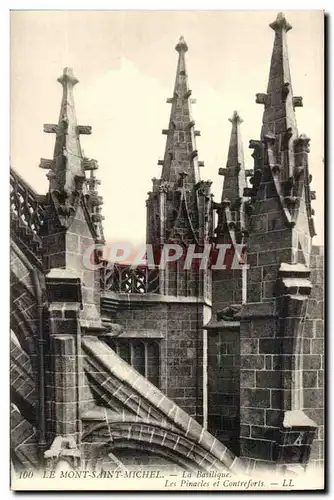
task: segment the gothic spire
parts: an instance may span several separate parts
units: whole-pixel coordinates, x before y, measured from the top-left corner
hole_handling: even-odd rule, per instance
[[[229,200],[233,207],[243,196],[243,192],[246,185],[246,179],[243,148],[240,126],[243,121],[238,112],[234,111],[233,116],[229,120],[232,124],[231,134],[230,138],[226,168],[219,170],[219,174],[224,176],[224,182],[222,194],[222,201]]]
[[[56,139],[54,151],[53,160],[46,160],[42,159],[40,166],[44,168],[53,170],[49,175],[51,189],[56,185],[58,189],[63,189],[67,192],[72,192],[76,187],[76,180],[84,179],[84,171],[82,159],[82,154],[79,137],[79,133],[91,133],[90,127],[78,127],[75,110],[73,94],[73,88],[78,82],[73,73],[72,68],[65,68],[62,75],[57,81],[63,86],[63,92],[58,123],[58,125],[50,124],[44,125],[44,133],[56,133]]]
[[[80,134],[91,134],[91,127],[87,126],[78,126],[76,117],[73,93],[73,88],[78,82],[73,73],[73,69],[66,67],[58,81],[63,86],[63,91],[58,124],[44,124],[44,132],[49,133],[56,133],[56,138],[53,157],[52,160],[41,158],[40,167],[49,170],[47,176],[50,182],[50,193],[55,205],[61,224],[68,225],[70,216],[74,215],[77,202],[82,189],[85,178],[85,170],[88,170],[97,168],[96,161],[85,158],[83,156],[80,143]]]
[[[256,94],[256,102],[264,105],[263,122],[261,134],[261,140],[269,133],[279,136],[284,140],[284,135],[288,135],[296,138],[298,134],[296,119],[294,111],[295,107],[302,106],[302,97],[293,97],[288,53],[287,40],[287,32],[293,28],[287,21],[283,13],[279,13],[275,21],[269,25],[275,31],[275,36],[271,61],[267,90],[267,94]]]
[[[160,179],[153,178],[153,191],[148,193],[149,197],[147,203],[148,211],[147,238],[148,242],[160,245],[168,241],[179,242],[186,245],[191,243],[202,244],[211,237],[213,230],[211,181],[200,181],[199,168],[204,163],[198,161],[195,137],[201,134],[194,129],[194,122],[191,115],[191,104],[195,101],[190,99],[191,93],[189,89],[185,57],[188,47],[182,35],[175,48],[179,55],[173,97],[166,101],[172,104],[168,129],[162,131],[167,137],[164,159],[157,163],[163,167]]]
[[[272,237],[276,242],[278,230],[285,231],[285,237],[281,235],[283,262],[295,263],[300,262],[308,264],[310,255],[311,239],[315,235],[311,204],[310,178],[308,166],[309,138],[305,135],[298,135],[295,111],[295,107],[302,106],[302,98],[293,96],[287,46],[287,33],[291,28],[284,15],[279,13],[276,19],[270,26],[275,32],[274,44],[270,68],[267,94],[257,94],[256,102],[264,104],[263,120],[261,134],[261,141],[250,140],[250,148],[254,149],[254,175],[251,189],[246,189],[244,193],[252,198],[249,208],[251,213],[250,224],[249,256],[253,245],[258,249],[259,239],[263,242],[265,236],[269,242]],[[267,256],[260,251],[258,263],[267,260]]]
[[[244,211],[244,190],[247,186],[246,179],[246,172],[244,162],[244,157],[240,126],[243,121],[238,112],[234,111],[233,115],[229,120],[232,124],[226,167],[219,169],[219,174],[224,176],[224,181],[221,200],[221,203],[216,205],[218,209],[218,225],[216,229],[216,233],[218,237],[223,236],[228,237],[228,241],[232,240],[233,243],[239,243],[242,239],[245,228]]]
[[[185,57],[188,47],[182,35],[175,48],[179,55],[176,74],[173,97],[168,99],[167,102],[172,104],[169,125],[169,129],[163,130],[163,134],[167,135],[166,147],[163,161],[159,161],[159,164],[163,166],[161,178],[170,182],[178,182],[180,174],[187,173],[187,184],[195,184],[200,181],[199,169],[200,161],[198,163],[195,136],[201,134],[193,128],[195,124],[191,115],[191,102],[196,102],[190,98],[192,92],[189,89]]]

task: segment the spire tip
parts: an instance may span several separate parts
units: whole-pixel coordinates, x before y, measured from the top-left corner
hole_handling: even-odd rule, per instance
[[[229,118],[229,121],[233,124],[240,124],[244,121],[243,120],[240,115],[238,111],[236,110],[235,110],[231,118]]]
[[[185,52],[189,49],[188,48],[187,44],[183,36],[182,34],[179,39],[179,41],[174,49],[180,53],[181,52]]]
[[[275,31],[278,31],[285,30],[285,32],[287,32],[292,29],[292,27],[288,22],[283,12],[279,12],[277,15],[276,20],[272,23],[268,25]]]
[[[58,82],[60,82],[63,86],[65,83],[69,83],[73,86],[80,81],[75,77],[73,73],[73,69],[70,67],[65,67],[63,71],[63,72],[62,76],[58,78]]]

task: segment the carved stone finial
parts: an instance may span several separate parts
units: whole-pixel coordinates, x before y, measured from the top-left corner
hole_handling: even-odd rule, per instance
[[[293,99],[293,104],[294,108],[297,107],[303,107],[303,98],[300,96],[294,96]]]
[[[256,96],[256,103],[259,104],[265,104],[267,103],[268,95],[264,93],[257,93]]]
[[[294,142],[296,152],[297,151],[302,151],[309,152],[310,148],[309,146],[310,140],[310,138],[304,134],[301,134]]]
[[[57,81],[61,83],[63,86],[67,84],[71,84],[72,86],[76,85],[79,81],[74,75],[73,73],[73,69],[69,67],[65,67],[67,68],[64,68],[62,76],[57,79]]]
[[[175,49],[177,51],[180,53],[180,52],[184,52],[188,51],[188,47],[182,34],[179,39],[179,41],[176,46]]]
[[[239,124],[243,123],[243,119],[240,116],[238,112],[238,111],[235,110],[231,118],[229,118],[229,120],[233,125],[235,124]]]
[[[268,25],[275,31],[285,30],[285,32],[287,32],[292,29],[292,26],[288,23],[284,14],[284,13],[281,12],[277,14],[277,16],[276,20],[272,23]]]

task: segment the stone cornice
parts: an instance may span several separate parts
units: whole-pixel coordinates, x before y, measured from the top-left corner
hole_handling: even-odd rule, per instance
[[[101,293],[101,310],[113,310],[116,308],[137,308],[151,306],[158,304],[170,304],[174,303],[183,304],[194,304],[212,306],[212,302],[210,300],[203,298],[165,295],[149,293],[145,294],[139,294],[117,293],[109,291]]]
[[[265,318],[272,317],[276,317],[278,313],[276,309],[276,303],[275,300],[261,303],[250,303],[242,304],[240,311],[235,315],[235,319],[249,319],[258,317],[258,318],[262,317]]]

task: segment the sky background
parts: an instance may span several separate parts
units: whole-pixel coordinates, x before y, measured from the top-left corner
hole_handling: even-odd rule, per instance
[[[244,120],[242,127],[246,168],[254,167],[248,141],[260,137],[263,106],[255,103],[255,93],[266,92],[274,33],[267,25],[276,18],[277,11],[17,11],[11,13],[11,164],[38,192],[45,193],[49,187],[44,171],[38,168],[40,157],[52,158],[55,135],[43,133],[43,123],[58,123],[62,87],[57,81],[64,67],[71,66],[79,82],[74,91],[78,124],[92,126],[92,135],[80,137],[85,156],[97,159],[100,167],[96,175],[102,182],[99,191],[104,199],[103,211],[105,236],[108,241],[127,241],[135,245],[145,242],[146,220],[145,202],[153,177],[160,177],[161,169],[156,162],[164,156],[165,138],[160,131],[168,126],[170,108],[165,99],[172,96],[178,55],[174,48],[181,33],[188,43],[187,62],[189,84],[197,103],[192,107],[196,128],[202,135],[196,139],[200,159],[206,162],[200,173],[203,180],[212,179],[215,201],[220,201],[223,180],[217,170],[226,163],[230,129],[229,118],[236,108]],[[324,120],[323,11],[284,11],[293,29],[287,33],[294,95],[303,97],[304,107],[296,109],[299,132],[307,134],[311,139],[309,166],[313,179],[311,189],[316,190],[317,198],[313,203],[317,235],[314,244],[323,244],[324,188]]]

